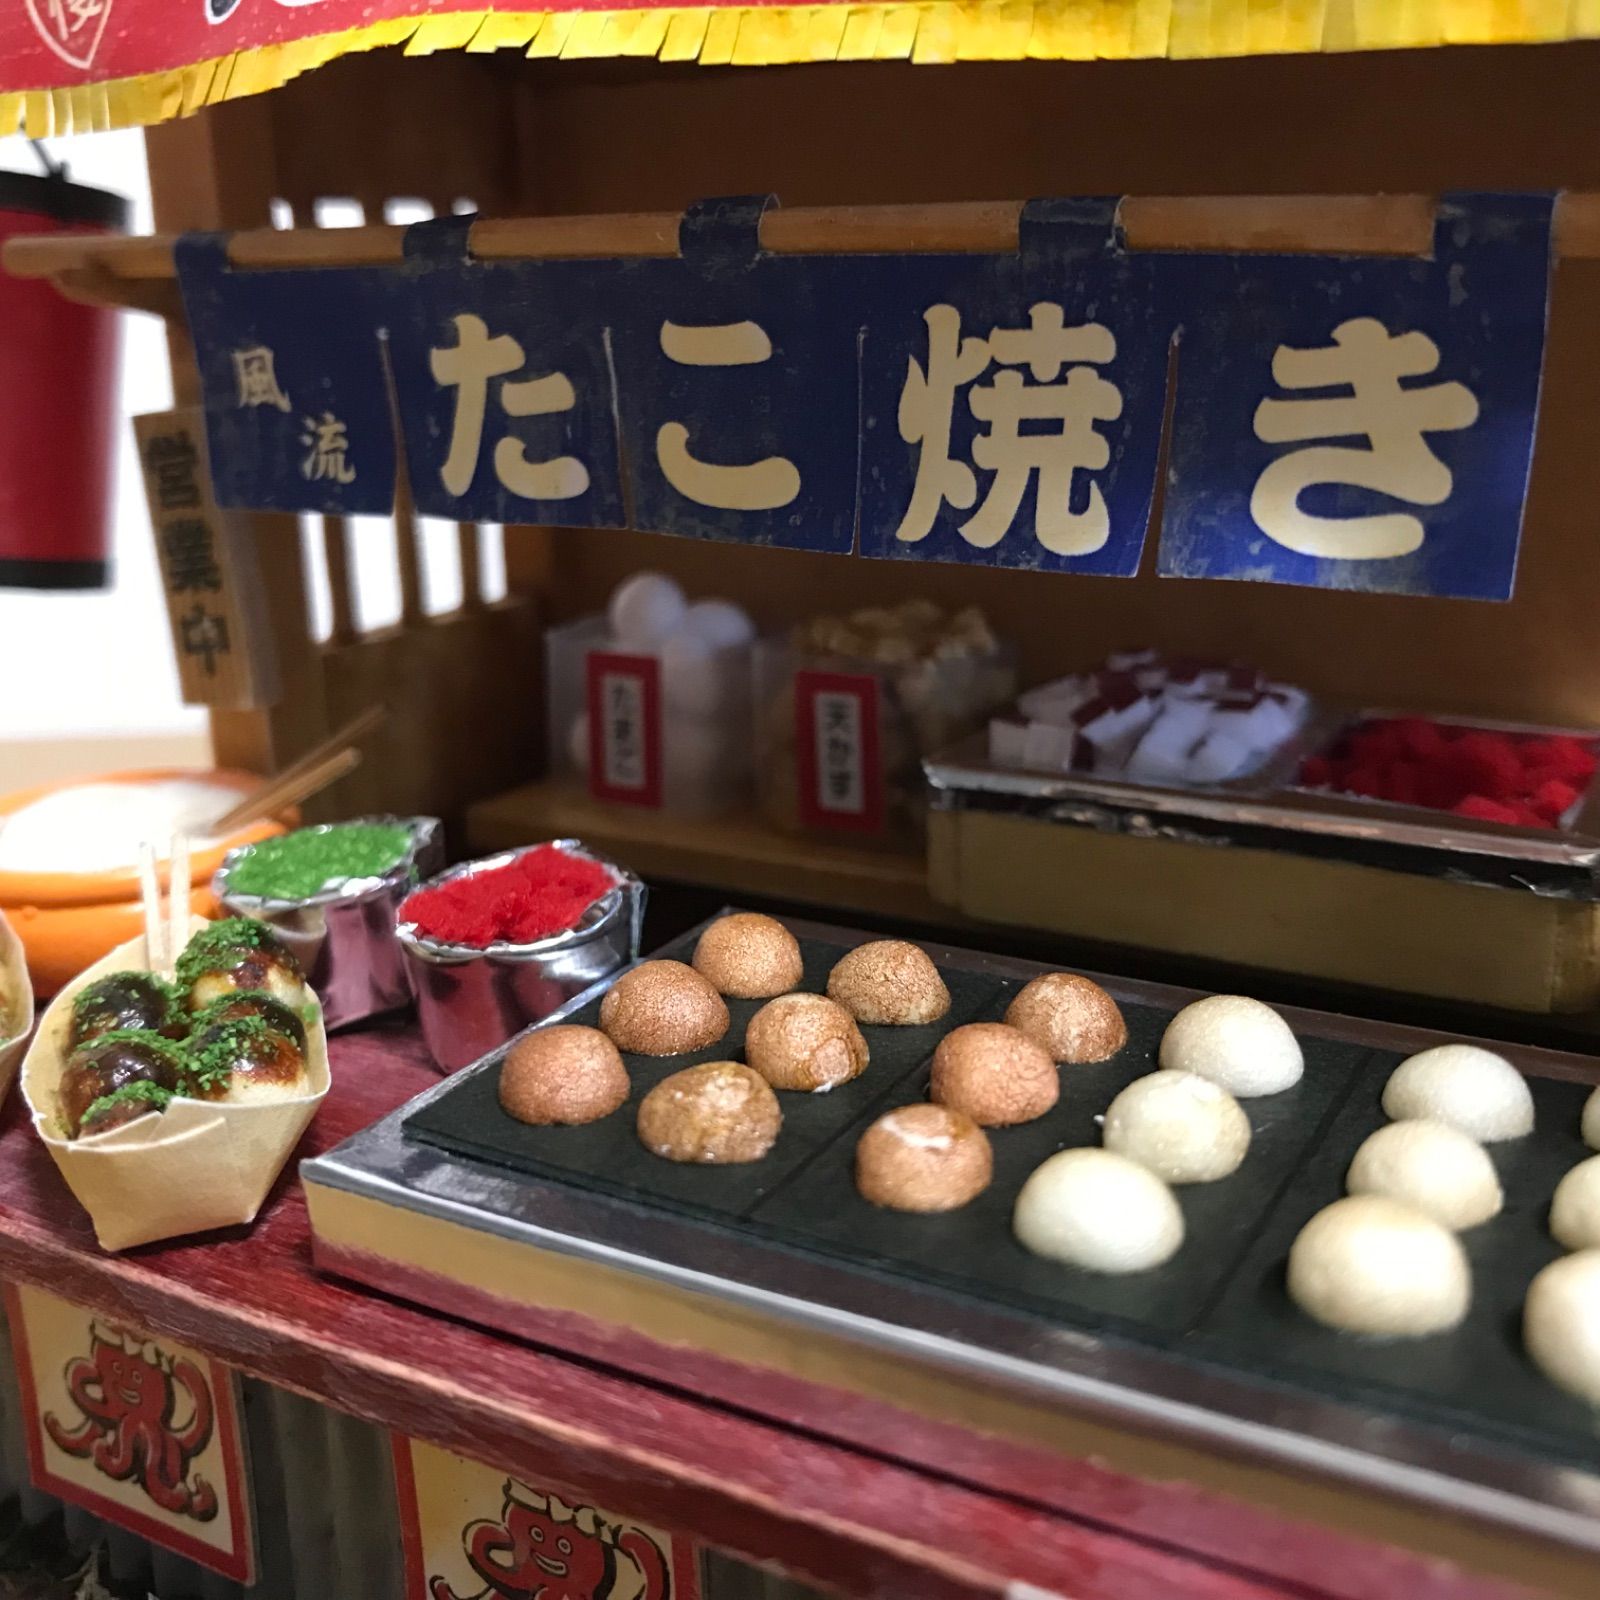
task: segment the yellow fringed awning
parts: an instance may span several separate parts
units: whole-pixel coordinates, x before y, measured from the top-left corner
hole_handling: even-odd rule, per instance
[[[139,52],[137,9],[155,6],[148,26],[164,29],[156,43],[169,59],[174,52],[173,8],[203,0],[121,0],[122,33],[99,52],[112,0],[83,0],[75,8],[16,7],[0,32],[0,135],[23,131],[35,137],[164,121],[224,100],[264,92],[343,54],[399,45],[407,53],[517,51],[534,58],[655,57],[663,61],[742,66],[872,60],[909,60],[918,64],[1036,59],[1200,58],[1482,44],[1543,43],[1600,37],[1600,0],[1093,0],[923,0],[919,3],[717,6],[644,5],[619,11],[576,7],[542,11],[504,10],[488,0],[331,31],[310,31],[358,0],[327,0],[269,11],[253,0],[204,0],[239,10],[238,48],[149,71],[117,72],[118,65]],[[229,27],[217,25],[190,35],[198,47],[223,42]],[[6,80],[37,74],[35,87],[14,87]],[[81,30],[81,37],[67,31],[82,12]],[[420,0],[391,0],[399,12]]]

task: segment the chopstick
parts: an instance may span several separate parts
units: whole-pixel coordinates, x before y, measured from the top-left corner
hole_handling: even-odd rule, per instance
[[[368,709],[245,798],[210,825],[210,833],[223,836],[245,824],[303,801],[353,770],[363,758],[356,744],[381,726],[387,715],[387,707],[381,704]]]

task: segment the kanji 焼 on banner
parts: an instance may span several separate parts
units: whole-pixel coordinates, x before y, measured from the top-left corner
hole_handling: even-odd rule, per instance
[[[519,1478],[421,1442],[394,1434],[392,1441],[407,1576],[404,1600],[699,1600],[698,1556],[690,1541],[615,1511],[597,1507],[580,1491]]]
[[[214,487],[218,505],[245,509],[380,514],[392,509],[397,456],[379,327],[389,291],[384,274],[375,270],[237,270],[228,262],[225,235],[185,235],[173,249],[203,385]]]
[[[1426,260],[1250,256],[1187,259],[1174,289],[1184,300],[1169,479],[1161,536],[1160,573],[1169,577],[1244,579],[1377,592],[1504,600],[1512,594],[1540,388],[1550,276],[1550,196],[1453,196],[1440,205],[1432,254]]]
[[[1157,290],[1160,258],[1129,253],[1119,243],[1115,199],[1033,201],[1022,211],[1017,254],[834,259],[835,301],[853,306],[862,326],[861,552],[876,556],[1130,576],[1138,569],[1151,506],[1165,396],[1171,316]]]
[[[233,1372],[183,1344],[146,1334],[27,1285],[7,1285],[6,1299],[32,1482],[41,1489],[239,1583],[252,1583],[254,1560],[252,1503]]]

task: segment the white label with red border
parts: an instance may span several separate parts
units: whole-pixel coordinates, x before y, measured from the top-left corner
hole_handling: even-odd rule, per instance
[[[655,808],[662,805],[662,734],[659,660],[654,656],[595,651],[586,657],[586,692],[588,716],[589,791],[598,799]]]
[[[621,1513],[596,1507],[584,1493],[518,1477],[399,1434],[391,1436],[406,1566],[405,1600],[700,1600],[699,1560],[693,1543]]]
[[[5,1292],[32,1481],[37,1488],[243,1585],[254,1582],[253,1510],[234,1372],[187,1346],[137,1330],[30,1286],[13,1284]]]
[[[798,808],[803,823],[812,828],[871,833],[881,831],[884,821],[884,788],[879,739],[879,681],[874,675],[801,670],[794,677],[796,760],[799,787]]]

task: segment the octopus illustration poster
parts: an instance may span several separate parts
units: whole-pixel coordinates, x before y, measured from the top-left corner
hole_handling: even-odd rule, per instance
[[[581,1490],[516,1477],[427,1444],[395,1434],[393,1446],[407,1574],[405,1600],[699,1600],[698,1557],[691,1542],[622,1514],[595,1506]]]
[[[33,1485],[242,1584],[253,1582],[254,1550],[250,1492],[232,1372],[187,1346],[147,1335],[32,1287],[9,1285],[6,1298]]]

